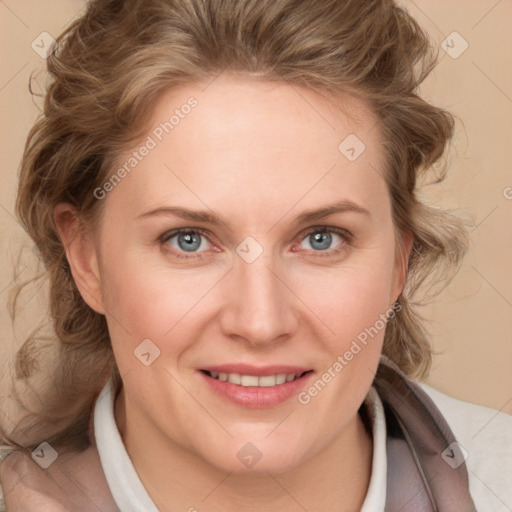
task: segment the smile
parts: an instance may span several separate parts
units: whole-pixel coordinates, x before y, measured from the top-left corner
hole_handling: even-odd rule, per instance
[[[207,387],[214,395],[237,405],[249,408],[258,409],[275,407],[284,403],[296,396],[308,384],[315,372],[297,367],[276,367],[258,368],[241,365],[226,365],[222,367],[203,369],[197,372],[202,378]]]
[[[206,374],[212,378],[225,382],[228,382],[239,386],[248,387],[269,387],[282,385],[288,382],[291,382],[301,377],[307,373],[307,371],[298,374],[294,373],[290,373],[288,374],[282,373],[271,375],[260,376],[254,375],[242,375],[237,373],[211,372],[205,371]]]

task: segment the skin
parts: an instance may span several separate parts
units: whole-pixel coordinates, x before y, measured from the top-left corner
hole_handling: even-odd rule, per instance
[[[193,95],[199,103],[104,199],[102,219],[94,232],[78,231],[79,219],[70,205],[59,205],[55,215],[77,285],[88,304],[107,318],[115,356],[124,384],[115,404],[115,417],[127,450],[145,487],[160,510],[258,511],[358,510],[365,498],[371,473],[372,443],[357,412],[371,385],[382,352],[383,328],[307,406],[293,398],[278,406],[251,410],[213,394],[196,370],[207,365],[241,362],[256,365],[287,364],[311,367],[319,378],[367,327],[373,326],[395,301],[403,288],[411,242],[410,234],[398,245],[384,175],[384,153],[376,118],[362,101],[348,95],[336,98],[280,82],[270,83],[225,73],[208,85],[191,82],[168,91],[155,103],[148,134]],[[149,211],[169,205],[214,212],[230,223],[217,225],[166,215],[142,215]],[[357,205],[368,212],[345,211],[297,225],[298,214],[343,200]],[[183,251],[176,236],[166,242],[161,236],[176,228],[202,229],[201,246],[194,253]],[[367,148],[355,161],[349,161],[337,148],[348,134],[356,134]],[[235,250],[250,235],[262,246],[263,254],[248,264]],[[159,348],[160,356],[147,367],[133,353],[144,338]],[[322,225],[349,231],[350,237],[331,232],[331,244],[320,250],[311,235]],[[236,453],[250,441],[263,455],[251,469],[242,465]],[[121,166],[140,143],[118,159]]]

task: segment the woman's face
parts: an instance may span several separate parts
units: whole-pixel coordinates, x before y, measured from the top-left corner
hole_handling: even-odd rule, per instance
[[[83,294],[92,307],[106,315],[116,360],[122,377],[128,423],[153,438],[193,454],[225,471],[243,471],[252,465],[263,471],[284,471],[300,464],[326,447],[357,421],[357,411],[372,382],[382,349],[384,319],[402,289],[404,275],[393,226],[390,200],[384,178],[384,155],[375,118],[362,102],[346,95],[338,107],[315,92],[283,83],[269,83],[223,74],[209,84],[183,84],[162,96],[152,113],[152,125],[145,138],[122,157],[108,182],[94,194],[105,203],[91,267],[97,279]]]

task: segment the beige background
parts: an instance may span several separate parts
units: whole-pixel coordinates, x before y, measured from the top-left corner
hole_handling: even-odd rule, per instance
[[[442,353],[436,357],[428,383],[454,397],[512,413],[512,182],[511,159],[512,109],[512,61],[509,54],[512,43],[512,2],[508,0],[460,0],[449,2],[442,0],[403,0],[403,4],[430,33],[438,48],[446,38],[452,57],[441,48],[439,63],[423,88],[423,94],[433,102],[448,109],[460,119],[450,156],[450,176],[443,184],[426,187],[425,194],[439,205],[456,209],[473,222],[470,252],[454,281],[432,306],[428,306],[424,312],[429,321],[435,349]],[[13,285],[13,263],[22,243],[28,242],[12,214],[16,187],[16,176],[26,136],[37,114],[41,100],[33,101],[27,88],[30,73],[42,71],[45,61],[30,46],[43,31],[56,37],[84,6],[83,0],[33,1],[0,0],[0,44],[3,58],[0,72],[1,146],[2,164],[0,170],[0,356],[3,381],[12,367],[11,354],[21,339],[45,315],[44,299],[33,294],[26,298],[21,325],[14,330],[6,308],[8,294]],[[21,267],[23,277],[29,277],[37,264],[37,257],[28,250]],[[42,73],[35,83],[36,89],[45,82]],[[7,388],[2,384],[0,394],[6,396]],[[464,40],[468,45],[466,51],[457,56],[464,47]]]

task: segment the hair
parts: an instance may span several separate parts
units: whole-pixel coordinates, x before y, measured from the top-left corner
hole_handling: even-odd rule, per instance
[[[119,378],[105,318],[86,305],[75,284],[53,216],[56,205],[71,202],[85,223],[97,223],[103,203],[92,192],[111,176],[116,158],[143,134],[152,105],[161,94],[177,84],[210,79],[225,71],[269,81],[284,81],[335,97],[348,93],[363,99],[378,119],[386,157],[385,175],[391,196],[393,219],[397,233],[413,233],[406,285],[398,300],[399,312],[387,326],[382,350],[409,376],[426,377],[432,361],[432,347],[417,310],[419,289],[447,283],[458,267],[468,245],[463,223],[450,213],[429,205],[418,197],[417,182],[442,156],[455,128],[452,115],[418,97],[417,88],[436,64],[436,56],[427,36],[407,11],[388,0],[141,0],[91,0],[84,13],[59,36],[54,50],[46,60],[50,78],[42,113],[28,135],[21,164],[16,213],[41,254],[49,284],[49,305],[54,332],[53,345],[56,349],[52,374],[52,392],[42,396],[37,426],[47,425],[44,440],[79,451],[88,445],[87,427],[96,395],[109,377]],[[39,371],[36,356],[43,343],[36,333],[27,339],[16,355],[15,370],[18,381],[27,382]],[[44,439],[28,434],[23,447],[33,448]],[[17,443],[5,433],[2,439]]]

